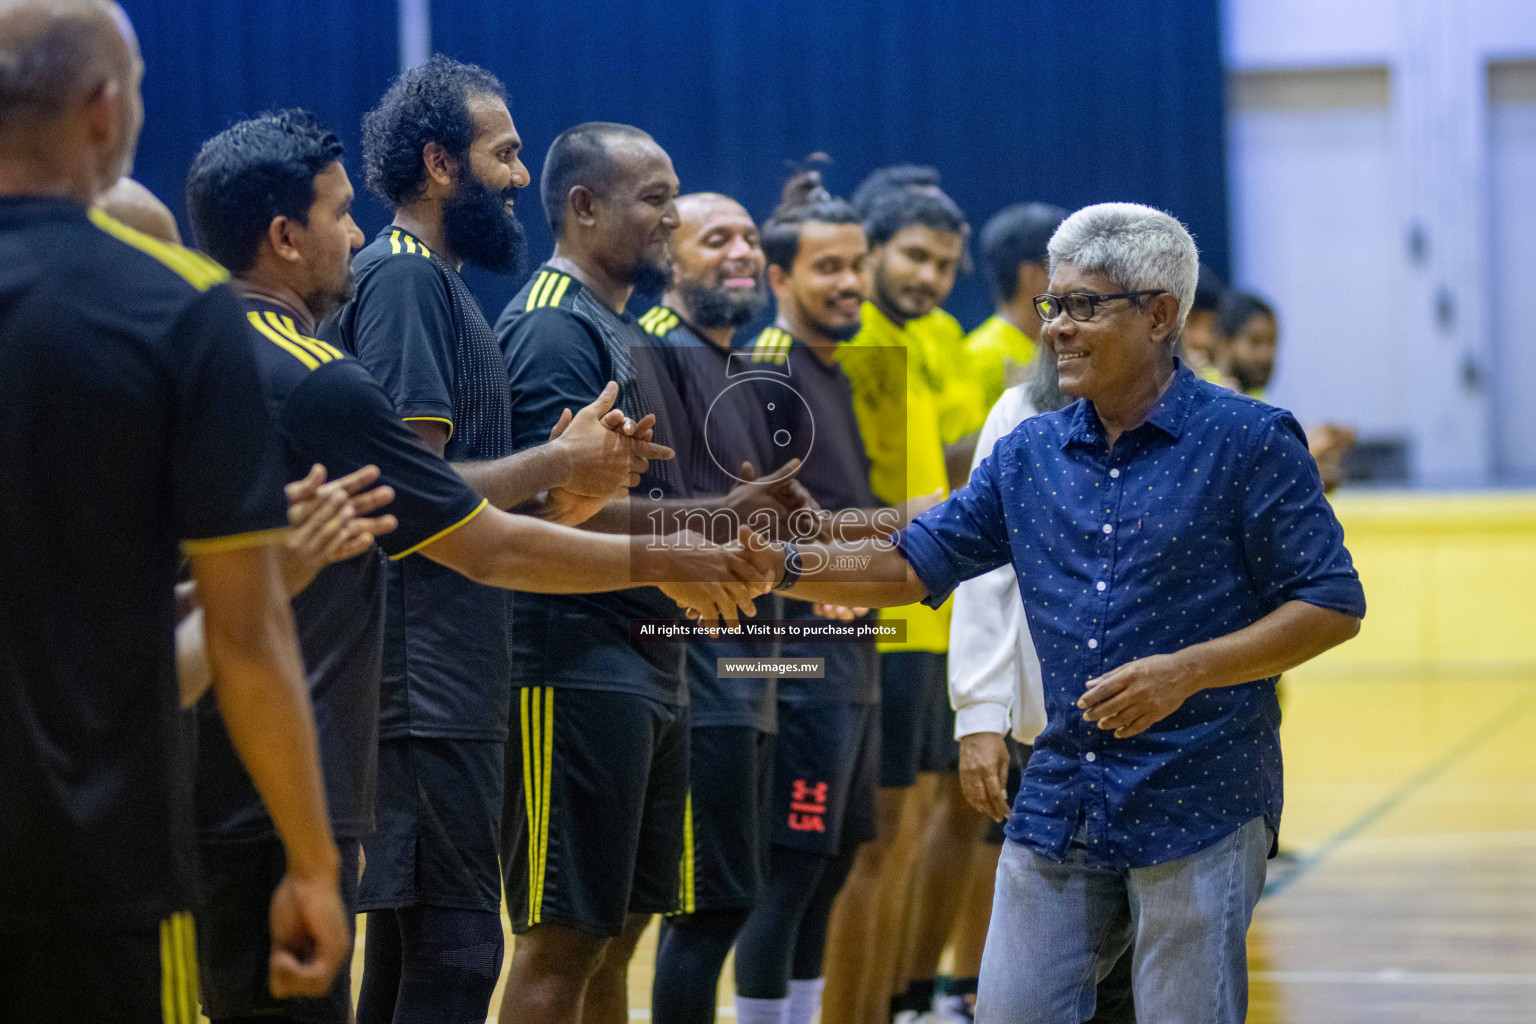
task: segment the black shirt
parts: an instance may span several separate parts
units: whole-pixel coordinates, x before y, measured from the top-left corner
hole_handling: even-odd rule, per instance
[[[685,498],[689,492],[678,465],[688,459],[687,415],[674,385],[655,361],[653,341],[630,316],[617,314],[598,301],[574,278],[544,266],[506,307],[495,325],[511,389],[513,440],[518,450],[544,442],[565,408],[576,411],[593,401],[611,379],[621,386],[617,405],[633,418],[657,414],[655,441],[678,450],[677,461],[654,462],[635,493],[658,498]],[[676,604],[653,586],[595,595],[546,595],[517,592],[513,594],[514,683],[634,693],[670,704],[688,703],[681,643],[630,643],[629,620],[677,619],[682,615]]]
[[[870,465],[856,417],[849,380],[840,365],[823,363],[807,345],[772,325],[743,347],[751,363],[765,373],[785,373],[799,401],[777,403],[768,416],[770,430],[805,460],[797,477],[823,509],[829,511],[880,506],[869,487]],[[878,664],[873,644],[855,643],[784,643],[783,657],[825,658],[825,680],[779,679],[779,700],[795,703],[842,703],[871,704],[879,702]],[[809,603],[785,598],[782,617],[817,619]]]
[[[330,333],[342,349],[357,357],[384,389],[401,418],[443,421],[451,432],[444,452],[447,462],[494,460],[512,453],[506,385],[499,349],[479,306],[454,269],[401,228],[389,226],[354,258],[358,294],[333,321]],[[412,736],[503,740],[506,736],[510,696],[509,613],[507,592],[474,581],[419,555],[388,566],[380,735],[385,738]]]
[[[2,198],[0,204],[0,504],[0,877],[0,933],[109,931],[142,928],[192,905],[195,888],[191,793],[175,669],[173,591],[182,549],[193,556],[268,542],[287,524],[281,465],[244,318],[222,269],[195,253],[151,239],[97,212],[60,199]]]
[[[659,364],[665,366],[687,408],[690,440],[681,469],[694,494],[719,495],[741,483],[740,463],[750,461],[760,476],[773,472],[796,453],[774,445],[767,418],[768,407],[793,396],[777,393],[784,385],[770,376],[749,372],[751,365],[742,354],[725,350],[698,334],[675,310],[657,305],[639,318],[638,323],[652,338]],[[690,696],[690,721],[693,726],[749,726],[765,732],[776,732],[776,691],[773,678],[720,678],[717,658],[775,657],[779,654],[778,643],[691,641],[686,644],[686,670]],[[758,618],[779,618],[781,598],[767,594],[756,601]]]
[[[337,837],[361,838],[373,829],[379,724],[379,693],[383,645],[386,555],[399,559],[474,518],[486,504],[401,421],[387,395],[360,362],[303,333],[286,308],[251,296],[246,299],[247,317],[256,331],[256,350],[268,404],[282,442],[287,478],[299,479],[318,461],[333,480],[371,463],[380,468],[380,483],[394,487],[395,498],[385,511],[396,516],[400,526],[362,556],[326,567],[292,604],[314,710],[330,818]],[[271,823],[229,741],[211,694],[199,703],[198,818],[204,841],[243,840],[272,834]]]

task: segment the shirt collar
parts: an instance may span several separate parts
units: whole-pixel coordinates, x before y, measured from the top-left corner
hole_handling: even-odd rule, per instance
[[[1180,438],[1191,411],[1192,402],[1199,383],[1181,359],[1175,357],[1173,378],[1144,423],[1158,429],[1176,441]],[[1102,439],[1104,428],[1091,402],[1079,399],[1068,408],[1070,428],[1060,444],[1063,450],[1074,443],[1088,445],[1098,444]]]

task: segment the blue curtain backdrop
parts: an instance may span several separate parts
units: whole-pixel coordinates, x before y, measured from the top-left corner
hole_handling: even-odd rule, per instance
[[[650,130],[672,156],[685,190],[721,191],[739,198],[760,219],[773,208],[789,161],[820,150],[834,157],[828,184],[845,196],[874,167],[899,162],[933,163],[976,229],[1009,202],[1044,199],[1071,208],[1106,200],[1139,201],[1167,209],[1189,224],[1206,260],[1226,277],[1228,241],[1223,89],[1217,0],[673,0],[666,4],[580,0],[434,0],[431,8],[433,49],[492,69],[504,80],[535,182],[545,150],[558,131],[584,120],[617,120]],[[969,327],[991,312],[984,284],[975,274],[961,281],[948,306]],[[519,205],[536,261],[549,253],[549,237],[532,188]],[[475,274],[471,280],[493,318],[514,289],[513,283]]]
[[[391,0],[121,0],[139,35],[146,68],[143,90],[146,115],[134,174],[176,211],[184,236],[191,242],[183,198],[186,172],[202,141],[243,117],[263,110],[300,106],[311,109],[341,136],[347,148],[350,167],[357,168],[361,115],[375,103],[398,69],[397,0]],[[382,226],[389,219],[383,206],[364,200],[357,219],[367,232]],[[362,197],[361,181],[353,180]]]
[[[504,79],[535,180],[549,142],[562,128],[593,118],[634,123],[652,132],[673,157],[685,189],[726,191],[762,218],[775,204],[787,162],[818,150],[832,154],[829,185],[847,195],[870,169],[895,162],[934,163],[976,227],[1007,203],[1037,198],[1073,208],[1102,200],[1135,200],[1167,208],[1190,225],[1207,261],[1226,275],[1227,227],[1222,78],[1217,0],[675,0],[665,5],[607,0],[435,0],[431,7],[433,49],[489,67]],[[201,141],[243,115],[292,104],[310,107],[342,135],[360,194],[358,125],[397,70],[397,0],[124,0],[140,35],[146,62],[146,120],[136,174],[181,215],[185,172]],[[970,327],[990,312],[984,284],[975,274],[962,279],[948,306]],[[550,242],[534,189],[519,203],[535,262],[548,254]],[[493,319],[519,283],[472,273],[470,280]],[[386,210],[364,196],[357,220],[369,235],[387,220]]]

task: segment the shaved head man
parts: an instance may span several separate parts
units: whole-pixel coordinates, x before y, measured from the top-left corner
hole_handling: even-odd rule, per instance
[[[136,180],[124,176],[98,198],[96,205],[114,219],[163,242],[180,245],[182,240],[174,215],[152,192]]]
[[[136,37],[119,6],[97,0],[14,0],[0,3],[0,144],[7,155],[0,165],[0,192],[37,194],[37,183],[46,179],[45,192],[90,203],[130,170],[143,115],[139,86],[143,70]]]
[[[138,46],[120,8],[100,2],[0,2],[0,356],[6,364],[0,420],[0,522],[0,735],[0,877],[21,881],[0,889],[0,1020],[191,1023],[198,1016],[191,910],[196,887],[189,772],[174,659],[174,584],[184,554],[197,586],[216,698],[230,736],[283,841],[285,866],[272,900],[271,988],[276,995],[313,996],[325,992],[349,946],[338,890],[338,854],[326,817],[313,720],[278,561],[287,519],[274,427],[263,400],[251,340],[222,268],[199,255],[132,230],[91,205],[128,169],[142,119]]]

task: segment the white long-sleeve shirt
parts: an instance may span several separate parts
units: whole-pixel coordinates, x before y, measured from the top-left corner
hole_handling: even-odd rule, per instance
[[[1040,662],[1026,620],[1015,571],[1009,564],[960,584],[954,593],[948,664],[950,700],[956,712],[956,739],[977,732],[1006,733],[1011,728],[1016,741],[1029,745],[1046,725]],[[1025,393],[1026,384],[1007,389],[991,411],[979,435],[972,470],[990,454],[996,442],[1036,412]]]

